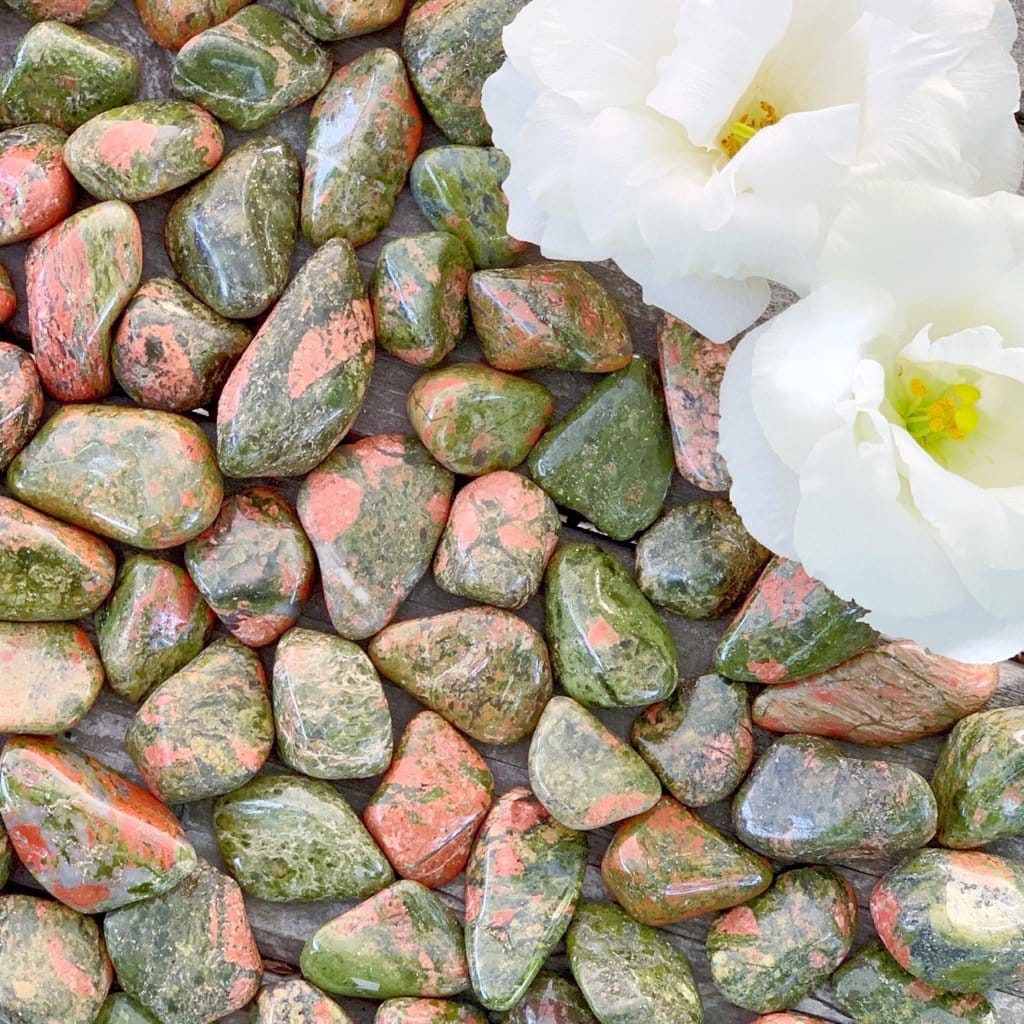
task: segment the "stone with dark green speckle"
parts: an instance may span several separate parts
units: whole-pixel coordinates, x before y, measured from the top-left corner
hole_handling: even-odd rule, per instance
[[[464,1003],[438,999],[420,999],[407,997],[387,1000],[378,1007],[373,1024],[487,1024],[487,1017],[474,1007]]]
[[[5,884],[9,876],[12,864],[12,857],[9,840],[1,822],[0,823],[0,889]]]
[[[300,979],[292,979],[264,987],[250,1011],[249,1024],[352,1024],[351,1017],[335,1002],[309,983]]]
[[[5,0],[7,5],[29,20],[36,22],[47,22],[71,24],[77,24],[94,21],[104,16],[112,8],[114,0]]]
[[[8,322],[15,314],[18,304],[17,295],[8,270],[0,264],[0,324]]]
[[[122,992],[118,992],[110,995],[104,1003],[99,1015],[96,1019],[95,1024],[160,1024],[156,1017],[128,995]]]
[[[30,354],[15,344],[0,341],[0,472],[8,465],[35,433],[42,418],[45,400],[38,372]]]
[[[192,37],[225,20],[247,4],[250,0],[135,0],[135,6],[143,27],[149,36],[160,46],[176,52]]]
[[[63,131],[49,125],[37,123],[0,131],[0,244],[5,245],[29,239],[52,227],[65,218],[70,211],[75,197],[75,182],[63,161],[63,147],[68,138]]]
[[[532,983],[518,1004],[502,1018],[502,1024],[598,1024],[581,992],[570,980],[553,974],[541,973]]]
[[[320,40],[337,41],[372,33],[394,24],[403,15],[407,0],[290,0],[291,8],[296,18],[306,31]]]

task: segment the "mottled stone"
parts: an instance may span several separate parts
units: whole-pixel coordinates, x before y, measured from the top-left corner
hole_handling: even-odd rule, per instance
[[[316,551],[328,613],[336,632],[349,639],[365,639],[387,626],[408,594],[426,572],[447,518],[454,481],[450,473],[438,466],[416,439],[400,435],[375,435],[337,449],[302,483],[297,504],[299,517]]]
[[[110,994],[104,1003],[94,1024],[161,1024],[154,1016],[134,999],[122,992]]]
[[[8,270],[0,264],[0,324],[6,323],[14,317],[18,304],[17,295]]]
[[[104,16],[113,6],[114,0],[4,0],[8,5],[24,17],[35,22],[56,22],[68,24],[77,24],[94,21]]]
[[[250,1024],[351,1024],[351,1019],[340,1006],[317,989],[301,979],[292,979],[287,981],[264,987],[250,1013]]]
[[[438,999],[395,998],[384,1002],[378,1007],[373,1024],[487,1024],[487,1018],[475,1008],[463,1003]]]
[[[532,732],[553,690],[547,649],[541,636],[527,623],[507,611],[481,607],[472,607],[423,618],[408,620],[388,626],[375,637],[367,649],[380,674],[477,741],[490,744],[514,744]]]
[[[136,9],[143,28],[157,44],[167,49],[177,51],[192,37],[226,20],[247,4],[251,0],[135,0]]]
[[[542,973],[533,982],[522,999],[503,1019],[503,1024],[598,1024],[580,990],[569,980],[552,974]]]
[[[0,471],[5,468],[37,431],[44,409],[44,397],[38,373],[33,359],[25,350],[16,345],[0,341]]]
[[[11,872],[12,862],[12,855],[9,841],[1,821],[0,822],[0,888],[2,888],[7,881]]]
[[[402,15],[406,6],[406,0],[290,0],[290,5],[295,17],[306,31],[318,39],[329,42],[347,39],[375,32],[394,24]]]
[[[760,1016],[753,1021],[752,1024],[830,1024],[821,1018],[798,1013],[784,1012]]]
[[[63,160],[63,147],[67,137],[60,129],[44,124],[30,124],[0,132],[0,246],[29,239],[56,225],[68,215],[74,201],[75,183]]]

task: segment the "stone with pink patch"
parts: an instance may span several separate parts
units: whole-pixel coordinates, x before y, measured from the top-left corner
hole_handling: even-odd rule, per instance
[[[63,160],[63,147],[68,137],[60,129],[44,124],[30,124],[0,132],[0,244],[8,244],[29,239],[56,225],[68,214],[74,201],[75,183]]]
[[[35,362],[30,354],[17,345],[0,341],[0,469],[5,468],[31,438],[37,429],[42,418],[44,406],[44,395]]]

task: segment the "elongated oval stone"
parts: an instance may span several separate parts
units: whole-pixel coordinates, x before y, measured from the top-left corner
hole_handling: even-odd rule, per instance
[[[256,1002],[250,1013],[250,1024],[351,1024],[351,1019],[340,1006],[317,989],[301,979],[291,979],[262,989]]]
[[[284,290],[289,280],[289,267],[297,232],[300,170],[297,158],[288,143],[271,136],[251,140],[235,149],[205,178],[174,203],[167,216],[164,233],[165,247],[178,276],[195,296],[224,317],[247,318],[262,314]]]
[[[99,1015],[96,1019],[95,1024],[161,1024],[158,1020],[135,1000],[121,991],[108,996],[102,1007]]]
[[[528,758],[530,784],[538,798],[556,820],[569,828],[583,830],[595,829],[644,812],[654,806],[661,795],[660,783],[640,757],[580,704],[568,697],[556,696],[546,705],[531,742]]]
[[[473,991],[484,1006],[492,1010],[508,1010],[519,1001],[568,927],[581,893],[588,852],[585,835],[558,824],[526,788],[517,788],[504,795],[486,818],[473,849],[466,875],[466,951]]]
[[[321,927],[306,943],[301,954],[301,971],[312,983],[332,994],[383,1000],[403,996],[445,997],[463,992],[469,985],[462,931],[457,917],[433,892],[415,881],[401,880]]]
[[[567,946],[572,973],[593,1013],[602,1024],[636,1024],[640,1020],[652,1024],[701,1024],[703,1017],[702,1003],[689,962],[659,931],[634,921],[626,913],[610,903],[585,902],[580,904],[567,935]]]
[[[451,232],[463,242],[475,266],[482,269],[509,266],[525,252],[529,245],[511,237],[507,229],[508,203],[500,187],[511,169],[508,159],[500,150],[470,146],[445,146],[428,150],[420,154],[410,171],[410,186],[419,209],[436,230]]]
[[[114,324],[140,281],[142,266],[142,238],[138,219],[130,207],[118,201],[87,207],[37,238],[29,249],[25,265],[29,327],[37,369],[47,391],[61,402],[88,401],[103,397],[112,389],[109,355]]]
[[[273,721],[262,664],[252,651],[231,640],[218,640],[152,692],[127,727],[125,745],[148,787],[167,803],[192,801],[229,792],[252,778],[264,764],[273,746]]]
[[[408,620],[386,627],[371,642],[367,651],[380,673],[478,742],[503,745],[515,743],[531,733],[553,691],[546,645],[540,635],[524,621],[506,611],[481,607],[472,607],[423,618]]]
[[[438,999],[395,998],[385,1001],[378,1007],[373,1024],[487,1024],[487,1018],[476,1009],[464,1003]]]
[[[298,495],[298,514],[316,552],[329,616],[336,631],[348,639],[364,639],[383,629],[427,570],[447,518],[454,481],[450,473],[435,464],[418,440],[400,435],[376,435],[339,448],[305,479]]]
[[[296,23],[268,7],[253,4],[244,7],[225,21],[194,36],[182,46],[172,68],[171,85],[178,94],[203,106],[220,120],[240,131],[249,131],[262,127],[285,111],[306,101],[320,92],[329,77],[332,60],[331,54],[318,44]]]
[[[850,952],[857,921],[857,900],[851,884],[828,868],[816,867],[793,870],[779,876],[772,888],[743,906],[728,911],[713,922],[706,942],[712,978],[719,991],[732,1003],[758,1013],[791,1008],[827,979]]]
[[[375,48],[336,70],[314,103],[311,115],[302,202],[302,224],[305,235],[316,246],[334,237],[344,238],[357,247],[375,238],[390,219],[419,146],[424,125],[400,56],[389,48]]]
[[[493,779],[486,762],[468,742],[438,714],[426,710],[416,715],[409,723],[399,743],[392,762],[364,812],[366,826],[384,850],[398,874],[432,888],[441,888],[460,874],[467,861],[478,828],[490,808],[494,793]]]
[[[521,1000],[504,1018],[504,1024],[598,1024],[580,990],[569,980],[556,975],[541,973],[532,983]]]
[[[39,883],[61,902],[83,913],[100,913],[155,896],[172,889],[196,868],[197,857],[181,826],[166,807],[141,788],[99,762],[58,741],[26,736],[9,739],[0,756],[0,813],[15,853]]]
[[[19,346],[5,342],[0,342],[0,471],[5,468],[36,432],[44,411],[44,397],[37,369],[31,356]]]
[[[224,492],[214,455],[199,425],[174,414],[117,406],[82,405],[62,407],[11,464],[6,483],[19,498],[50,513],[114,539],[145,549],[160,549],[179,545],[201,533],[215,518]]]
[[[284,763],[303,774],[324,779],[365,778],[383,773],[392,759],[392,730],[390,712],[377,671],[360,647],[341,638],[303,628],[293,628],[282,637],[276,648],[273,675],[273,706],[279,754]]]
[[[19,1024],[94,1024],[111,984],[113,972],[96,922],[58,903],[25,895],[0,895],[0,1017]]]
[[[103,934],[122,988],[155,1015],[162,1024],[209,1024],[246,1005],[259,989],[262,972],[261,959],[247,919],[242,893],[234,881],[200,860],[197,869],[173,891],[106,915]]]
[[[149,36],[159,45],[167,49],[177,51],[192,37],[224,21],[246,5],[250,0],[135,0],[136,9],[143,27]]]
[[[213,829],[224,863],[245,892],[272,902],[330,899],[361,899],[376,893],[395,880],[391,866],[348,803],[327,782],[286,775],[265,775],[252,780],[215,802],[213,810]]]
[[[74,202],[75,183],[63,160],[63,147],[67,137],[60,129],[44,124],[31,124],[0,132],[0,246],[27,240],[54,226],[67,216]]]

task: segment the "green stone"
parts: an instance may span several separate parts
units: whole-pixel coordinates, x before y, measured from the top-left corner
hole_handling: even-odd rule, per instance
[[[488,1024],[488,1018],[475,1008],[465,1003],[435,999],[398,998],[385,1001],[380,1005],[374,1018],[374,1024]]]
[[[337,41],[371,33],[390,26],[400,18],[405,10],[406,0],[290,0],[290,5],[295,16],[307,32],[319,39],[326,41]]]
[[[109,995],[102,1007],[99,1015],[96,1019],[95,1024],[160,1024],[156,1017],[125,993],[121,992]]]
[[[77,24],[96,20],[106,15],[113,5],[114,0],[5,0],[7,5],[29,20],[36,22],[58,22],[72,24]]]
[[[249,1024],[352,1024],[351,1019],[340,1006],[317,989],[301,979],[292,979],[263,988],[250,1012]]]
[[[0,821],[0,889],[5,884],[10,874],[12,863],[12,857],[9,839],[3,826],[2,821]]]
[[[598,1024],[580,990],[569,980],[556,975],[542,973],[536,978],[520,1001],[502,1020],[502,1024]]]
[[[675,466],[662,392],[653,363],[636,356],[629,366],[603,378],[584,400],[541,439],[527,461],[532,477],[556,502],[585,516],[594,526],[616,540],[627,540],[651,524],[661,510]]]

